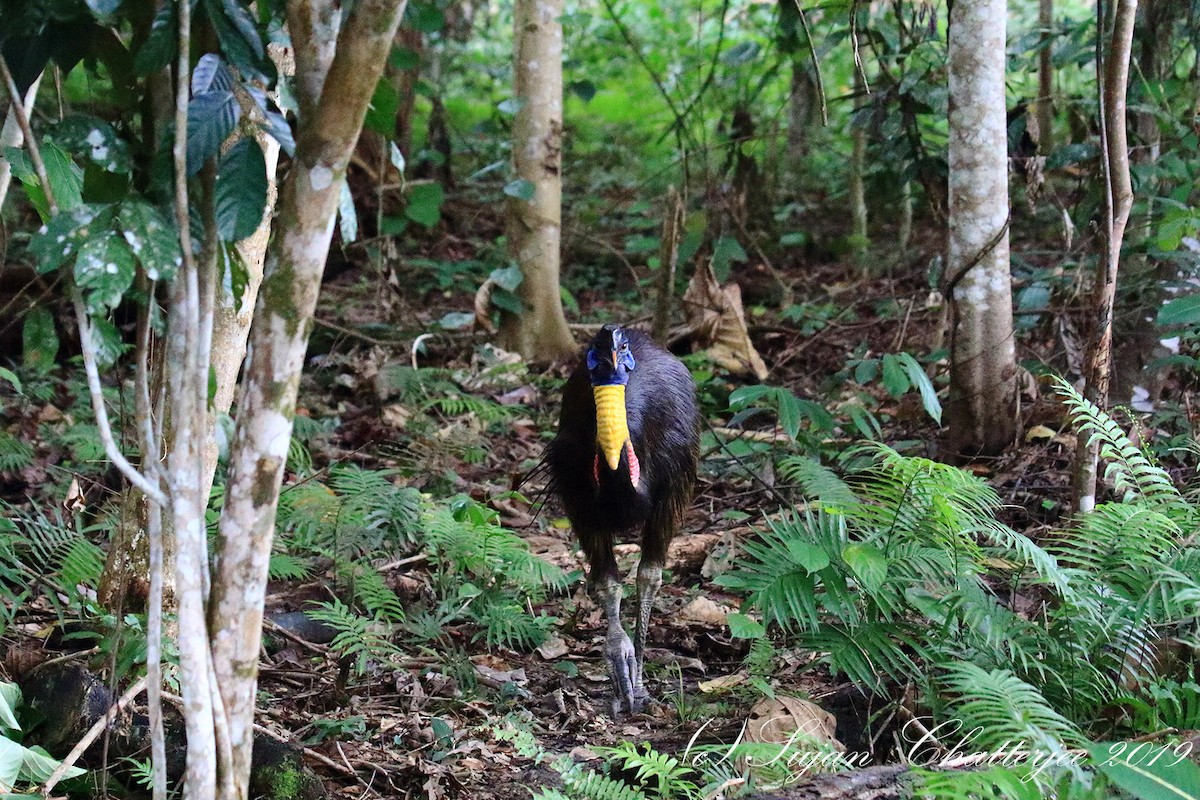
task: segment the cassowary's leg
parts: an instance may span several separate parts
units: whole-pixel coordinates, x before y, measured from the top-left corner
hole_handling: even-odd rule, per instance
[[[638,607],[635,629],[636,686],[635,691],[639,705],[643,705],[649,695],[644,684],[644,657],[648,630],[655,600],[662,584],[662,572],[668,548],[677,524],[674,506],[670,503],[660,503],[647,523],[642,535],[641,556],[637,573]]]
[[[605,654],[609,664],[610,676],[614,694],[613,705],[614,717],[619,711],[634,712],[640,709],[641,701],[637,695],[640,679],[636,654],[633,644],[621,624],[620,607],[623,590],[620,581],[610,577],[599,589],[608,627],[605,648]]]
[[[607,625],[607,631],[604,652],[609,665],[610,678],[614,694],[611,711],[615,717],[620,711],[632,712],[638,710],[641,704],[635,694],[639,681],[638,664],[634,647],[621,622],[621,604],[623,593],[620,577],[612,547],[612,536],[576,529],[589,564],[589,581],[605,614]]]
[[[634,649],[636,661],[636,679],[635,694],[641,703],[649,696],[644,684],[644,659],[647,634],[656,596],[662,584],[662,562],[654,563],[643,557],[639,564],[637,576],[638,602],[638,612],[636,622]]]

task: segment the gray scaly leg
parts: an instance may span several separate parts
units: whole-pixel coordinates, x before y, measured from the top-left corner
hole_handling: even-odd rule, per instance
[[[644,704],[649,695],[645,688],[643,671],[646,639],[655,598],[662,585],[662,564],[643,562],[639,564],[637,576],[638,602],[638,612],[636,624],[634,648],[636,661],[636,677],[635,694],[639,707]]]
[[[605,654],[609,664],[611,681],[614,693],[613,708],[614,717],[620,711],[632,712],[641,708],[635,694],[640,676],[638,659],[634,647],[621,623],[620,610],[622,595],[622,586],[616,579],[608,579],[599,591],[608,626],[605,649]]]

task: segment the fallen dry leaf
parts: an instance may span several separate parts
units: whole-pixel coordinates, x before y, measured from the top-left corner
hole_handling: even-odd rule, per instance
[[[747,741],[782,744],[793,738],[797,732],[806,737],[830,744],[841,753],[846,749],[836,738],[836,717],[811,701],[791,696],[778,695],[774,698],[763,698],[752,709],[748,720],[746,737]]]
[[[561,657],[569,652],[569,648],[562,638],[552,635],[536,649],[540,656],[547,661],[553,660]]]
[[[682,618],[710,625],[723,627],[726,623],[728,615],[733,612],[732,608],[719,604],[705,596],[698,596],[681,609],[679,613]]]
[[[747,674],[739,672],[730,675],[722,676],[698,683],[698,689],[703,693],[715,693],[729,690],[743,683],[747,680]]]
[[[1030,428],[1025,435],[1025,442],[1031,442],[1037,440],[1053,440],[1057,432],[1043,425],[1037,425]]]
[[[737,375],[752,375],[761,381],[768,377],[767,367],[749,338],[739,286],[734,283],[721,287],[710,263],[697,265],[683,298],[688,328],[695,338],[705,346],[707,354],[723,368]]]

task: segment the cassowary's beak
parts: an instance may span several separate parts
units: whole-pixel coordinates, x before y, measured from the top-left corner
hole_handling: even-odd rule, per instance
[[[619,352],[614,349],[611,354],[611,358],[614,369],[615,370],[619,368]]]
[[[593,387],[597,416],[597,440],[601,453],[612,471],[617,471],[622,451],[629,438],[625,401],[625,385],[604,385]]]

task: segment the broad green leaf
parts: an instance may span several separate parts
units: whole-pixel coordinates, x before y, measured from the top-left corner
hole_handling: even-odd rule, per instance
[[[364,123],[364,128],[375,132],[386,138],[392,138],[396,132],[396,117],[398,112],[400,100],[398,92],[389,77],[384,75],[376,85]]]
[[[510,264],[508,267],[495,269],[489,276],[500,288],[510,292],[515,292],[522,282],[524,276],[520,269],[514,264]]]
[[[19,778],[24,762],[24,752],[25,748],[21,745],[6,738],[0,736],[0,792],[12,792]]]
[[[877,377],[879,373],[879,360],[872,358],[859,361],[854,370],[854,381],[861,385],[865,386],[873,382]]]
[[[0,366],[0,381],[4,381],[11,384],[18,394],[23,394],[23,389],[22,384],[19,378],[15,373],[8,369]]]
[[[38,306],[29,310],[24,319],[22,332],[24,361],[27,366],[43,374],[53,368],[59,347],[59,341],[56,331],[53,316],[44,307]]]
[[[116,307],[132,283],[135,275],[135,259],[128,245],[114,233],[110,232],[103,236],[90,239],[80,247],[76,260],[74,274],[76,283],[84,292],[85,302],[91,314],[103,313]]]
[[[39,147],[48,178],[59,212],[71,211],[82,204],[83,171],[62,150],[49,140],[44,140]],[[5,148],[5,156],[11,166],[12,173],[22,184],[30,201],[43,221],[48,221],[51,217],[48,203],[32,161],[21,148]]]
[[[118,213],[118,219],[125,241],[150,280],[170,280],[183,261],[175,226],[164,217],[154,206],[142,201],[131,201],[122,204]]]
[[[1113,742],[1093,744],[1087,748],[1096,767],[1116,785],[1140,800],[1197,800],[1200,796],[1200,768],[1185,755],[1179,755],[1170,748],[1142,743]]]
[[[435,3],[424,0],[414,0],[408,4],[405,13],[404,22],[413,29],[425,33],[436,33],[442,30],[445,25],[444,15]]]
[[[898,398],[907,392],[911,386],[900,359],[892,354],[885,354],[882,359],[882,384],[886,391],[893,397]]]
[[[102,370],[112,367],[127,347],[124,343],[119,330],[105,318],[92,318],[92,344],[98,366]]]
[[[506,184],[502,192],[507,196],[528,202],[533,200],[536,195],[536,186],[531,182],[524,179],[516,179]]]
[[[221,156],[216,179],[216,219],[219,238],[225,241],[236,242],[246,238],[255,232],[262,220],[267,200],[268,181],[264,156],[258,142],[248,136],[241,139]],[[343,181],[343,192],[348,191]]]
[[[435,182],[429,182],[410,185],[405,208],[405,217],[428,228],[434,227],[441,219],[440,210],[444,197],[444,192],[442,186]]]
[[[721,54],[720,59],[725,63],[731,66],[737,66],[748,62],[754,59],[759,53],[761,49],[757,42],[750,41],[744,41],[730,48]]]
[[[130,173],[111,172],[103,169],[94,164],[89,163],[84,169],[83,198],[85,203],[100,204],[121,202],[128,195],[132,177]]]
[[[942,408],[936,390],[925,371],[911,354],[906,352],[899,354],[899,359],[910,382],[917,387],[921,396],[924,409],[936,423],[941,424]]]
[[[81,206],[82,200],[83,170],[72,161],[70,156],[52,142],[43,142],[41,152],[50,185],[54,193],[59,212],[69,211]]]
[[[439,320],[439,327],[445,330],[463,330],[469,328],[474,321],[475,317],[474,313],[464,312],[448,312]]]
[[[241,109],[232,92],[218,90],[195,96],[188,105],[187,171],[189,176],[195,175],[208,160],[217,156],[221,146],[235,127],[241,115]]]
[[[872,545],[861,543],[852,543],[844,548],[842,554],[843,559],[867,592],[873,594],[879,590],[886,578],[887,568],[887,560],[884,554]]]
[[[830,563],[827,553],[819,546],[795,539],[786,540],[787,548],[794,561],[803,566],[810,575],[828,567]]]
[[[80,247],[92,237],[108,235],[112,220],[112,209],[108,206],[95,206],[85,205],[68,212],[61,213],[40,229],[31,239],[28,250],[37,260],[37,271],[43,274],[56,269],[76,257]]]
[[[216,33],[223,53],[242,76],[251,79],[268,79],[273,70],[265,55],[262,40],[248,9],[236,0],[204,0],[205,9]]]
[[[1178,325],[1193,326],[1200,324],[1200,294],[1193,294],[1169,300],[1160,308],[1156,320],[1156,324],[1163,327],[1169,327]]]
[[[797,438],[800,431],[802,419],[801,408],[797,398],[789,391],[780,389],[775,395],[778,420],[783,431],[793,440]]]
[[[54,126],[48,137],[66,151],[108,172],[127,173],[133,168],[128,144],[107,121],[90,115],[82,114],[72,114]]]
[[[22,730],[14,712],[22,705],[22,694],[18,684],[11,682],[0,682],[0,727],[9,730]]]
[[[215,91],[232,91],[234,80],[231,73],[223,69],[223,61],[217,53],[206,53],[199,58],[192,71],[190,85],[192,95],[197,96]]]
[[[723,236],[714,244],[712,259],[712,267],[719,281],[723,281],[728,278],[733,263],[746,261],[748,257],[744,249],[735,238],[728,236]]]
[[[739,639],[755,639],[763,637],[766,632],[764,627],[761,623],[746,615],[739,612],[735,612],[728,615],[727,619],[732,637]]]
[[[419,68],[421,62],[419,54],[414,50],[410,48],[396,45],[390,52],[388,62],[389,66],[398,71],[413,70]]]
[[[22,747],[22,764],[19,779],[34,783],[41,783],[50,777],[60,765],[61,761],[52,757],[40,746]],[[63,777],[68,779],[84,774],[86,770],[71,765],[65,772]]]
[[[158,9],[151,24],[150,33],[134,58],[134,69],[138,74],[146,75],[159,71],[168,65],[175,57],[177,45],[178,25],[176,10],[177,3],[162,3]]]
[[[586,103],[591,101],[597,93],[597,87],[592,81],[584,79],[571,82],[568,87],[568,89]]]

